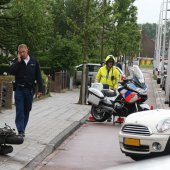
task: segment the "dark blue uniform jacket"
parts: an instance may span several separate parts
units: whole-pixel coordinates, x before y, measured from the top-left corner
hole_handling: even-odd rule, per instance
[[[24,60],[22,58],[21,62],[18,62],[17,60],[10,66],[9,73],[13,75],[15,75],[15,82],[17,86],[17,84],[32,85],[32,87],[35,83],[36,82],[38,86],[38,91],[41,92],[42,92],[42,78],[39,63],[34,59],[30,57],[30,59],[26,66],[26,64]]]

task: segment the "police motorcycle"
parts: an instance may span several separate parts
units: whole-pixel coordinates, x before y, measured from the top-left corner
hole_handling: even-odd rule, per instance
[[[138,66],[134,66],[130,68],[129,67],[130,77],[121,82],[119,82],[119,85],[116,91],[110,90],[108,86],[100,83],[92,83],[92,85],[88,90],[89,95],[88,98],[88,102],[92,104],[91,110],[91,114],[95,120],[95,121],[99,122],[103,122],[113,115],[113,122],[115,116],[123,117],[127,117],[129,114],[140,111],[149,110],[151,110],[150,109],[149,105],[144,103],[147,99],[147,87],[145,83],[143,75],[141,71]]]
[[[24,139],[22,136],[16,134],[15,129],[13,129],[9,126],[6,123],[5,126],[2,128],[0,128],[0,155],[3,155],[13,152],[13,147],[11,145],[13,144],[18,145],[23,143]]]

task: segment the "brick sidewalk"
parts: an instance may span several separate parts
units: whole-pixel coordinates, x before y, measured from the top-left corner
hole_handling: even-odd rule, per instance
[[[29,164],[29,169],[33,169],[35,162],[42,160],[46,156],[53,151],[54,148],[62,142],[64,138],[65,138],[73,131],[79,126],[80,126],[82,122],[86,120],[91,106],[86,105],[82,105],[76,104],[78,100],[79,94],[79,90],[72,90],[74,91],[69,91],[65,93],[52,93],[52,97],[47,98],[33,103],[33,108],[30,114],[30,118],[26,132],[25,142],[21,145],[13,145],[14,151],[6,156],[0,156],[0,169],[5,170],[9,170],[28,169],[25,165]],[[15,107],[11,110],[5,110],[0,113],[0,124],[2,128],[5,122],[13,128],[15,128],[14,119],[15,121]]]

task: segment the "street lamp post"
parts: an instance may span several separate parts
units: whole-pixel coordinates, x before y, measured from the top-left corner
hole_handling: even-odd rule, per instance
[[[165,72],[164,71],[164,65],[165,51],[165,45],[166,39],[167,27],[166,29],[167,25],[167,19],[168,5],[168,0],[166,0],[165,16],[164,25],[164,30],[163,34],[164,32],[163,37],[163,43],[162,56],[162,60],[161,73]],[[161,74],[161,83],[159,84],[162,84],[163,75],[162,77],[163,74]]]
[[[165,94],[165,104],[170,104],[170,39],[169,37],[169,42],[168,57],[168,63],[167,72],[167,76],[165,86],[166,84],[165,89],[166,93]]]
[[[155,48],[156,54],[156,63],[155,64],[157,69],[159,63],[161,54],[162,40],[162,26],[163,14],[164,4],[164,0],[163,3],[161,5],[160,9],[159,20],[157,28],[157,35],[156,40],[157,38],[156,43],[156,50]]]

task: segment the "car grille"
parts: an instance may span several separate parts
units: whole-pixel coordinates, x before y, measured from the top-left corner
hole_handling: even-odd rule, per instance
[[[122,132],[130,134],[139,135],[141,135],[150,136],[151,134],[148,128],[148,127],[140,125],[132,125],[128,124],[130,125],[126,125],[122,128]]]
[[[149,152],[149,146],[142,145],[140,146],[132,146],[123,144],[124,148],[127,150],[135,151],[144,152]]]

